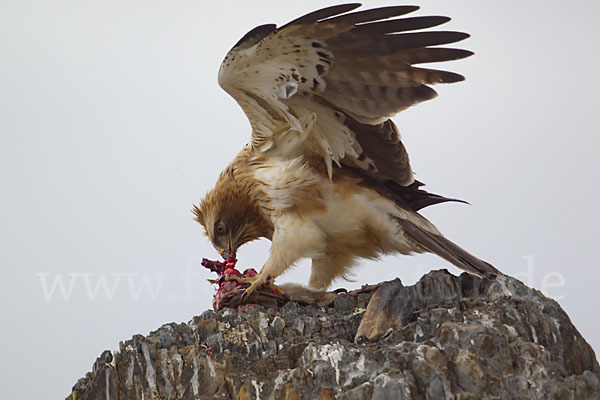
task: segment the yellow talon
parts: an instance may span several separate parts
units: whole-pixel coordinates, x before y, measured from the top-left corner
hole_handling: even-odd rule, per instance
[[[236,281],[242,283],[252,284],[256,279],[256,277],[245,277],[234,275],[226,275],[225,278],[226,281]]]
[[[249,279],[253,279],[253,281],[250,285],[245,291],[243,298],[247,298],[257,289],[262,286],[265,282],[263,278],[259,275],[255,276],[257,277],[251,278]]]
[[[263,286],[267,286],[273,288],[283,295],[284,291],[276,285],[264,279],[260,274],[252,277],[248,277],[233,275],[226,275],[224,280],[230,281],[234,281],[250,285],[244,292],[242,296],[242,301],[247,298],[258,289]]]

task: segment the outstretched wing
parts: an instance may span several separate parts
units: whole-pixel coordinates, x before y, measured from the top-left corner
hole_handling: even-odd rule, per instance
[[[437,95],[427,84],[459,82],[464,77],[452,72],[414,67],[414,64],[460,59],[473,54],[466,50],[433,46],[456,42],[469,37],[466,33],[443,31],[411,32],[437,26],[449,21],[448,17],[432,16],[391,19],[417,10],[417,6],[385,7],[349,13],[361,4],[343,4],[322,9],[303,16],[279,28],[272,24],[259,26],[244,36],[227,55],[219,70],[219,84],[240,104],[250,121],[253,130],[251,143],[253,148],[270,155],[291,157],[318,155],[324,159],[331,177],[333,164],[357,167],[385,179],[390,179],[402,185],[409,185],[414,181],[407,153],[400,139],[397,128],[389,118],[398,112]]]

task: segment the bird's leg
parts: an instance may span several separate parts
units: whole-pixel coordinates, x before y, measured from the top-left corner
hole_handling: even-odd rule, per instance
[[[246,291],[244,295],[245,297],[249,295],[262,285],[273,280],[284,272],[300,258],[309,257],[317,257],[324,253],[324,249],[325,243],[322,230],[308,218],[300,218],[297,213],[288,212],[279,216],[275,222],[270,255],[268,259],[256,279]]]
[[[312,259],[311,274],[308,287],[319,290],[326,290],[335,278],[343,275],[353,263],[355,256],[351,254],[328,254],[324,256]]]

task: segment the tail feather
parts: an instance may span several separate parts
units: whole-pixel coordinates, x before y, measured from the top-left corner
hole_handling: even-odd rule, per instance
[[[430,252],[437,255],[463,270],[476,276],[490,278],[501,274],[500,271],[490,264],[474,256],[454,243],[442,236],[428,232],[420,228],[411,222],[401,219],[397,219],[404,231],[404,234]]]

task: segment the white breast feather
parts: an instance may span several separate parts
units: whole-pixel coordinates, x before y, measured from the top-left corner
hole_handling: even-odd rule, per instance
[[[320,182],[321,177],[304,164],[303,159],[299,157],[291,160],[276,158],[269,161],[262,166],[256,169],[254,176],[261,184],[264,191],[267,196],[267,208],[279,212],[292,208],[301,196],[303,192],[313,189]]]

